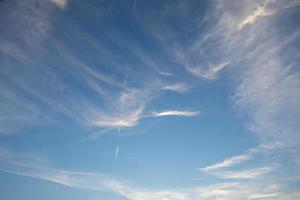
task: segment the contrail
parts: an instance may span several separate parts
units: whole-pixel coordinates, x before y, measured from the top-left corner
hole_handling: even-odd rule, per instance
[[[119,158],[118,157],[119,146],[116,147],[115,155],[115,159]]]
[[[124,66],[124,75],[123,90],[127,90],[128,74],[127,65],[127,61]],[[133,23],[135,19],[135,15],[137,0],[133,0],[132,10],[131,17],[131,26],[133,26]],[[120,114],[123,114],[124,113],[125,101],[126,100],[124,94],[123,94],[121,98],[121,110]],[[129,47],[130,45],[131,41],[129,38],[128,45]],[[118,130],[119,134],[121,130],[119,126]]]
[[[126,88],[127,87],[128,77],[127,64],[127,62],[124,67],[125,78],[124,79],[124,87]]]
[[[124,75],[123,90],[125,90],[126,92],[127,88],[127,81],[128,77],[127,70],[127,63],[125,63],[124,68]],[[121,110],[120,114],[123,114],[124,110],[125,102],[125,98],[127,98],[123,95],[125,94],[122,94],[121,99]],[[120,128],[119,126],[118,131],[120,134]]]
[[[127,62],[124,66],[124,79],[123,86],[123,90],[127,90],[127,82],[128,78],[127,69]],[[121,111],[123,114],[125,102],[125,98],[123,94],[122,96],[121,99]]]
[[[136,8],[137,0],[135,0],[133,1],[132,10],[132,25],[135,19],[135,14]]]

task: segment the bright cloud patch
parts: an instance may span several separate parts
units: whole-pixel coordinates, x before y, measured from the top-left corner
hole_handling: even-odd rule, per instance
[[[177,116],[181,117],[188,116],[195,116],[199,114],[199,112],[195,111],[188,111],[172,110],[168,110],[170,111],[155,112],[150,115],[153,117],[157,117],[172,116]]]
[[[67,6],[68,0],[49,0],[52,2],[57,6],[63,9]]]

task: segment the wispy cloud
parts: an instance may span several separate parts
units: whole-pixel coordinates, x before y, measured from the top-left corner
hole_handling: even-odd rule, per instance
[[[213,172],[212,174],[215,176],[226,179],[247,179],[262,178],[262,176],[269,173],[273,171],[273,167],[271,167],[267,166],[267,167],[254,168],[252,169],[237,171],[221,171]]]
[[[299,39],[299,31],[296,27],[288,30],[294,34],[281,34],[278,27],[274,21],[275,16],[279,21],[286,16],[287,10],[285,14],[281,13],[279,18],[279,11],[286,11],[283,9],[299,6],[299,2],[291,1],[287,7],[283,1],[270,1],[266,0],[261,2],[253,1],[234,1],[224,2],[214,1],[213,12],[206,16],[217,20],[206,33],[210,36],[196,48],[193,50],[200,52],[200,56],[207,55],[208,63],[215,59],[228,61],[231,67],[230,76],[234,78],[235,96],[234,101],[238,108],[246,113],[249,120],[249,126],[252,131],[256,133],[259,139],[264,142],[272,140],[282,140],[288,143],[293,143],[300,140],[295,132],[299,132],[300,128],[295,119],[299,118],[300,114],[299,97],[299,83],[300,79],[299,72],[294,61],[297,56],[287,53],[286,49],[289,49],[289,44]],[[215,46],[213,56],[209,56],[211,44]],[[221,69],[225,66],[221,65],[216,69]],[[240,12],[234,12],[236,8]],[[266,18],[263,16],[271,16]],[[293,52],[292,48],[289,52]]]
[[[99,119],[91,122],[91,125],[98,127],[113,128],[127,128],[136,126],[141,118],[156,117],[176,116],[179,117],[190,117],[195,116],[199,114],[199,111],[181,110],[171,110],[159,112],[154,112],[150,114],[143,115],[143,108],[140,108],[132,112],[126,113],[121,113],[120,116],[114,117],[108,117]]]
[[[147,115],[144,112],[153,99],[161,97],[162,89],[181,93],[190,89],[189,83],[182,80],[178,80],[173,68],[167,67],[165,59],[152,54],[140,43],[129,36],[124,35],[110,27],[101,37],[97,37],[84,31],[80,24],[75,23],[78,16],[64,16],[64,20],[56,20],[69,4],[67,0],[48,0],[39,2],[40,7],[30,2],[18,2],[14,8],[14,3],[2,2],[4,12],[14,16],[5,18],[5,23],[14,24],[9,30],[2,33],[0,39],[0,47],[5,56],[10,56],[9,64],[3,63],[6,59],[1,59],[2,66],[12,66],[1,68],[1,79],[9,80],[3,83],[3,88],[13,94],[8,97],[1,106],[10,111],[0,116],[2,125],[0,131],[10,133],[35,124],[47,124],[45,119],[56,122],[57,118],[52,118],[53,113],[62,117],[71,119],[81,126],[93,128],[105,128],[114,129],[134,127],[139,124],[141,118]],[[95,8],[88,2],[72,2],[84,9],[88,9],[89,15],[102,19],[105,8],[100,7]],[[191,116],[196,114],[189,112],[173,112],[154,113],[158,116]],[[138,2],[133,1],[131,12],[134,23],[138,23],[135,18]],[[61,26],[66,27],[65,34],[56,34],[57,28]],[[107,43],[108,38],[118,48],[114,52]],[[46,38],[50,45],[39,45]],[[84,55],[77,50],[82,48],[88,50]],[[51,3],[63,9],[55,9],[55,6],[46,6]],[[20,64],[29,67],[18,69]],[[123,66],[127,66],[126,73],[124,74]],[[89,62],[97,58],[100,62]],[[29,59],[34,54],[36,59]],[[79,44],[73,41],[84,41]],[[17,12],[8,12],[14,9]],[[12,21],[19,18],[18,22]],[[171,82],[176,83],[166,85]]]
[[[130,127],[136,126],[138,122],[144,109],[140,108],[139,109],[130,113],[126,113],[119,117],[117,116],[118,117],[105,118],[101,119],[91,122],[92,125],[95,126],[111,128],[115,128]]]
[[[218,169],[230,167],[241,163],[247,161],[251,159],[251,156],[248,154],[242,154],[244,155],[235,156],[228,159],[226,159],[223,161],[222,162],[207,166],[203,168],[200,168],[201,171],[205,171],[216,170]]]
[[[211,80],[216,78],[219,72],[224,69],[224,67],[228,65],[229,63],[230,62],[226,62],[216,65],[209,65],[208,69],[204,69],[201,67],[187,67],[187,70],[196,76],[200,78]]]
[[[264,167],[238,172],[228,172],[221,175],[226,179],[239,179],[239,182],[225,182],[203,186],[198,186],[186,188],[172,189],[151,189],[136,187],[131,185],[127,182],[118,180],[106,174],[102,174],[84,171],[76,171],[54,168],[48,165],[42,164],[23,155],[17,155],[4,149],[0,150],[0,151],[0,170],[6,172],[31,177],[64,185],[70,187],[92,190],[101,192],[103,190],[112,192],[131,200],[150,200],[161,199],[184,200],[209,199],[216,200],[221,198],[225,200],[239,200],[243,198],[252,199],[272,197],[272,199],[278,200],[286,198],[292,200],[296,200],[300,194],[296,191],[292,193],[281,185],[285,181],[282,179],[274,180],[271,175],[265,179],[261,178],[268,175],[272,167]],[[274,184],[274,182],[281,182],[281,184]],[[249,180],[244,182],[244,179]]]
[[[162,89],[164,90],[168,90],[176,92],[184,92],[189,90],[190,88],[187,84],[181,83],[175,83],[177,84],[172,84],[164,86]]]
[[[242,180],[251,179],[264,179],[265,176],[268,176],[268,174],[277,170],[280,164],[275,161],[264,161],[266,157],[271,156],[269,155],[274,155],[281,151],[283,146],[279,143],[271,143],[269,144],[262,144],[257,147],[249,149],[246,153],[226,159],[224,161],[207,166],[199,169],[203,173],[222,179],[238,179]],[[262,167],[261,163],[264,163]],[[251,160],[251,164],[249,164]]]
[[[68,3],[68,0],[49,0],[52,2],[57,6],[63,9],[65,9]]]
[[[56,31],[50,7],[19,1],[14,8],[15,1],[3,1],[1,11],[9,12],[7,24],[16,24],[8,27],[9,31],[1,33],[0,42],[1,57],[0,82],[0,132],[14,131],[53,113],[72,119],[84,126],[109,129],[128,128],[138,125],[142,118],[173,116],[184,117],[196,116],[200,112],[188,110],[169,110],[145,114],[150,101],[160,95],[162,89],[178,92],[187,91],[188,78],[195,76],[201,79],[216,80],[224,69],[230,69],[229,76],[234,79],[233,84],[235,94],[233,99],[238,108],[246,113],[249,120],[250,129],[257,134],[260,141],[280,141],[285,144],[299,145],[300,94],[299,89],[300,78],[297,60],[299,56],[289,44],[299,39],[299,30],[293,30],[294,34],[287,34],[270,19],[279,10],[300,6],[299,1],[264,1],[264,6],[258,1],[230,1],[211,1],[208,14],[203,22],[187,20],[175,28],[182,29],[187,28],[193,33],[200,34],[183,42],[179,41],[178,31],[154,20],[158,27],[149,31],[161,46],[163,56],[151,54],[137,42],[132,41],[129,45],[128,39],[112,33],[104,34],[103,40],[94,40],[88,33],[80,31],[82,27],[76,27],[71,19],[64,19],[59,27],[66,27],[65,32],[66,38],[52,38],[49,34]],[[11,158],[8,152],[0,149],[1,170],[8,172],[50,181],[69,186],[100,191],[106,189],[132,200],[174,199],[172,200],[217,199],[232,200],[270,198],[274,200],[284,199],[295,200],[300,198],[299,192],[290,188],[290,182],[285,180],[293,176],[289,174],[284,177],[271,165],[267,154],[263,154],[265,163],[241,169],[233,168],[252,160],[261,151],[272,151],[271,145],[262,149],[253,149],[241,155],[232,157],[200,169],[201,171],[221,179],[221,183],[198,187],[173,189],[154,189],[134,187],[98,173],[80,172],[30,165],[26,162]],[[161,15],[167,15],[171,11],[182,16],[188,16],[188,10],[185,2],[177,2],[175,6],[164,10]],[[123,87],[124,74],[120,66],[124,66],[124,58],[131,57],[135,61],[129,63],[129,69],[125,79],[129,84]],[[187,86],[181,83],[165,85],[167,78],[179,83],[178,76],[187,78]],[[51,46],[48,50],[43,47],[35,48],[46,35]],[[121,51],[111,52],[104,41],[111,37],[111,42]],[[58,0],[44,1],[54,3],[61,8],[66,8],[68,1]],[[133,1],[132,18],[135,18],[136,1]],[[85,46],[79,48],[74,41],[84,41]],[[174,67],[164,67],[170,60],[175,63]],[[43,55],[49,56],[49,63],[45,64]],[[97,59],[97,66],[91,65],[90,60]],[[34,48],[35,59],[28,59]],[[278,187],[269,187],[274,183],[280,183]],[[233,184],[231,179],[238,179],[238,183]],[[89,49],[85,54],[80,49]],[[205,32],[198,32],[199,26]],[[118,156],[118,146],[114,155]],[[285,159],[275,159],[278,163]],[[107,76],[107,71],[114,76]],[[40,104],[47,105],[41,109]]]
[[[281,194],[279,193],[267,193],[265,194],[254,194],[250,196],[250,199],[263,199],[273,197],[279,196]]]
[[[153,113],[149,115],[152,117],[159,117],[170,116],[187,117],[195,116],[199,114],[199,111],[195,111],[183,110],[170,110],[166,111],[158,112],[153,112]]]
[[[252,11],[254,12],[244,18],[240,23],[238,27],[240,31],[244,26],[246,26],[248,24],[252,24],[261,17],[270,15],[273,13],[269,11],[269,13],[266,9],[265,6],[258,6],[256,10]]]
[[[228,168],[241,164],[250,160],[254,158],[255,156],[260,155],[264,155],[268,153],[272,152],[283,147],[284,146],[280,143],[278,142],[274,142],[272,143],[264,144],[260,144],[260,145],[254,148],[249,149],[246,153],[228,158],[220,162],[201,168],[198,169],[203,172],[207,172],[217,170],[221,170],[224,168]]]

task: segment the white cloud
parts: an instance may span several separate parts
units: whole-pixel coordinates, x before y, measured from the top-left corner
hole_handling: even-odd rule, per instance
[[[31,102],[27,100],[24,96],[13,91],[12,88],[4,87],[0,86],[0,97],[1,101],[0,106],[0,134],[10,134],[15,132],[18,131],[18,127],[26,127],[28,123],[29,122],[34,123],[40,115],[40,113],[37,106],[35,105]],[[6,85],[0,81],[0,84]]]
[[[237,171],[217,171],[212,173],[212,175],[222,178],[227,179],[249,179],[260,178],[264,175],[271,172],[274,169],[271,167],[259,167],[261,168],[256,168],[252,169]]]
[[[164,90],[168,90],[176,92],[184,92],[190,89],[191,88],[187,85],[183,83],[177,83],[175,84],[167,85],[162,88]]]
[[[200,56],[211,58],[206,63],[212,62],[214,59],[229,61],[231,69],[229,75],[232,79],[234,84],[235,96],[233,99],[239,110],[244,112],[247,116],[249,129],[256,133],[260,141],[264,142],[277,141],[282,141],[292,144],[299,140],[299,135],[300,127],[297,120],[300,116],[300,73],[297,67],[297,57],[295,54],[297,50],[293,49],[292,42],[299,39],[299,30],[294,27],[290,27],[289,32],[292,34],[280,33],[278,25],[288,14],[289,8],[299,6],[299,1],[267,1],[214,1],[214,5],[212,11],[206,16],[216,21],[207,32],[211,35],[206,41],[198,46],[195,51],[199,51]],[[209,57],[211,52],[212,44],[214,51],[213,56]],[[244,27],[251,24],[254,24],[246,29]],[[276,15],[277,22],[273,21]],[[263,18],[263,16],[271,16],[267,18]]]
[[[273,179],[272,176],[262,178],[265,176],[274,168],[270,167],[263,167],[250,170],[235,172],[227,172],[221,175],[224,179],[239,179],[239,182],[234,182],[231,180],[229,182],[225,182],[203,186],[198,186],[185,188],[169,189],[154,189],[135,187],[126,182],[115,179],[108,175],[84,171],[76,171],[54,168],[39,162],[25,155],[17,155],[2,149],[0,152],[6,152],[4,156],[0,156],[0,170],[6,172],[31,177],[64,185],[70,187],[78,188],[97,191],[110,191],[130,200],[155,200],[159,199],[178,200],[216,200],[221,198],[224,200],[233,200],[263,198],[274,197],[275,200],[284,199],[295,200],[300,196],[299,192],[292,193],[280,185],[275,185],[274,182],[285,183],[286,179]]]
[[[68,0],[49,0],[57,6],[63,9],[65,9],[68,3]]]
[[[254,194],[249,197],[251,199],[263,199],[273,197],[279,196],[281,194],[279,193],[270,193],[268,194]]]
[[[230,62],[226,62],[215,65],[209,65],[208,69],[204,69],[201,67],[187,67],[186,69],[190,72],[196,76],[200,78],[202,78],[210,80],[216,79],[217,76],[220,71],[224,69],[224,67],[228,65],[229,63]]]
[[[237,105],[248,113],[252,118],[250,128],[265,140],[273,139],[278,140],[282,140],[289,143],[294,143],[300,129],[300,128],[296,119],[300,116],[299,104],[300,100],[300,91],[299,87],[300,81],[300,74],[297,72],[293,72],[287,67],[274,58],[271,62],[266,60],[260,61],[243,73],[243,79],[240,85],[237,87],[236,100]]]
[[[123,116],[117,117],[112,117],[110,118],[108,117],[101,119],[96,120],[90,123],[94,126],[104,127],[109,128],[114,128],[131,127],[136,126],[138,122],[141,117],[142,111],[143,113],[143,108],[139,108],[138,110],[131,112],[123,114],[120,114]]]
[[[282,144],[278,142],[274,142],[272,143],[264,144],[260,144],[260,145],[254,148],[249,149],[246,153],[228,158],[222,161],[205,167],[199,168],[200,171],[205,172],[213,171],[217,170],[221,170],[224,168],[229,168],[243,163],[248,161],[252,159],[256,156],[260,155],[264,155],[268,153],[272,152],[283,147],[283,144]]]
[[[217,170],[223,168],[225,168],[233,166],[249,160],[250,160],[252,156],[248,154],[242,154],[244,155],[235,156],[228,159],[226,159],[223,161],[222,162],[207,166],[203,168],[200,168],[200,170],[206,172],[204,171]]]
[[[181,110],[170,110],[166,111],[158,112],[153,112],[153,113],[149,115],[152,117],[158,117],[171,116],[186,117],[195,116],[199,114],[199,112],[197,111]]]
[[[237,105],[245,111],[251,120],[251,130],[257,133],[259,138],[275,138],[280,141],[290,140],[298,143],[299,127],[297,119],[299,119],[299,73],[293,64],[287,64],[285,60],[293,60],[289,53],[280,52],[281,41],[285,41],[290,35],[286,36],[276,34],[277,30],[268,23],[264,23],[260,26],[236,32],[236,27],[244,27],[257,22],[270,11],[262,9],[257,9],[257,1],[213,1],[214,12],[208,12],[213,15],[217,13],[216,26],[212,28],[208,38],[202,39],[195,51],[200,50],[194,57],[205,58],[208,63],[219,63],[214,60],[230,61],[232,77],[237,80],[235,101]],[[237,171],[232,170],[224,171],[223,169],[238,165],[249,160],[253,157],[253,153],[248,153],[236,156],[210,166],[204,167],[204,171],[210,171],[214,175],[226,179],[247,179],[247,183],[242,180],[239,184],[231,185],[227,183],[222,186],[215,184],[206,187],[160,190],[132,187],[115,180],[107,179],[102,175],[94,173],[76,172],[47,168],[43,170],[34,166],[27,166],[23,164],[1,163],[2,170],[55,182],[73,187],[100,190],[104,188],[111,190],[129,199],[135,200],[168,199],[176,200],[211,199],[237,200],[251,198],[268,198],[272,194],[280,194],[278,198],[273,195],[272,199],[299,199],[299,193],[295,192],[292,194],[281,188],[270,190],[263,190],[273,182],[280,182],[287,188],[289,187],[282,177],[275,179],[271,176],[258,180],[248,180],[266,176],[274,169],[270,167],[254,168]],[[90,125],[109,128],[132,127],[138,124],[145,106],[148,101],[143,98],[143,94],[121,92],[118,83],[110,84],[113,80],[104,76],[91,68],[81,68],[78,64],[76,68],[66,68],[72,75],[81,80],[76,85],[87,86],[96,91],[94,102],[82,93],[70,87],[64,90],[65,84],[60,87],[58,75],[50,73],[46,67],[41,68],[37,67],[19,74],[26,74],[15,78],[19,86],[26,89],[22,92],[34,94],[31,96],[52,105],[55,111],[63,112],[70,117]],[[186,68],[198,77],[206,79],[215,79],[222,70],[227,66],[228,62],[220,62],[220,64],[212,65],[206,69],[202,67]],[[147,53],[140,48],[136,47],[130,50],[147,66],[156,70],[159,74],[170,75],[174,73],[171,69],[166,71],[173,73],[164,73],[159,67],[158,61],[149,57]],[[48,31],[47,21],[42,16],[41,23],[32,23],[40,20],[28,20],[26,24],[40,24],[24,30],[32,38]],[[174,55],[185,66],[200,66],[197,59],[193,60],[191,49],[182,47],[183,55]],[[175,116],[195,116],[199,112],[171,110],[152,113],[151,117]],[[147,90],[146,99],[150,98],[156,92],[154,88],[163,88],[159,83],[157,87],[150,88],[140,87],[142,91]],[[4,46],[6,54],[17,54],[19,50],[13,48],[9,45]],[[147,81],[133,80],[135,84],[157,83],[151,76]],[[46,73],[50,77],[45,81],[37,80],[30,81],[35,77],[43,77]],[[180,86],[169,85],[167,89],[179,90]],[[24,103],[19,107],[26,108],[26,104],[21,97],[15,105],[20,102]],[[98,82],[105,82],[111,85],[106,88]],[[0,157],[7,157],[7,153],[0,151]],[[11,56],[19,59],[24,58],[20,55]],[[205,50],[213,46],[214,52]],[[129,76],[139,77],[137,72]],[[64,61],[71,66],[74,62]],[[104,101],[104,108],[98,106]],[[15,118],[21,118],[23,113],[19,114]],[[66,55],[66,51],[59,54]],[[117,67],[121,63],[114,63]],[[104,100],[98,96],[105,96]],[[98,45],[97,51],[101,49]],[[92,42],[97,44],[101,42]]]
[[[268,12],[264,6],[258,6],[256,10],[252,11],[254,12],[244,18],[240,23],[238,26],[239,30],[241,30],[244,26],[252,24],[261,17],[271,15],[272,13],[273,12]]]
[[[249,149],[246,153],[241,155],[232,157],[224,160],[224,161],[200,168],[199,170],[207,175],[210,175],[222,179],[237,179],[241,180],[256,179],[265,179],[268,174],[273,173],[277,170],[280,165],[275,159],[274,162],[269,160],[265,161],[268,157],[272,158],[274,155],[278,155],[279,158],[279,152],[284,151],[284,146],[280,143],[270,143],[268,144],[262,144],[257,147]],[[264,163],[264,166],[260,166],[261,163]],[[246,165],[245,162],[249,162]]]

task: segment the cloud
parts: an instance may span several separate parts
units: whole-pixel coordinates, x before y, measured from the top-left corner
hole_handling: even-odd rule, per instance
[[[49,0],[52,2],[57,6],[63,9],[65,9],[68,3],[68,0]]]
[[[4,2],[1,10],[8,16],[2,19],[4,24],[14,24],[0,36],[1,57],[1,65],[11,67],[4,67],[0,69],[1,75],[3,91],[10,94],[9,98],[6,94],[0,94],[3,101],[0,107],[3,114],[0,118],[0,132],[9,133],[26,130],[26,127],[55,123],[59,119],[70,119],[76,122],[80,127],[101,128],[128,128],[138,125],[143,114],[151,100],[160,97],[162,89],[180,92],[188,90],[188,86],[184,84],[164,85],[166,81],[161,75],[171,75],[168,69],[162,69],[155,58],[139,43],[125,36],[118,31],[114,31],[109,28],[103,34],[121,49],[126,49],[126,53],[122,53],[117,50],[113,51],[102,37],[96,37],[84,31],[80,24],[74,23],[77,19],[72,16],[65,16],[63,20],[59,20],[61,11],[47,4],[53,4],[65,9],[69,1],[65,0],[48,0],[36,3],[28,2],[18,2],[15,8],[13,3]],[[101,20],[105,9],[101,7],[93,8],[89,2],[75,2],[74,5],[78,3],[83,9],[89,9],[87,16]],[[65,32],[68,37],[63,34],[55,34],[60,26],[66,27]],[[82,47],[88,51],[84,54],[79,51]],[[47,37],[47,45],[38,45],[46,39]],[[96,58],[102,62],[89,62]],[[122,66],[128,66],[124,73]],[[135,12],[135,2],[131,12]],[[126,58],[134,58],[134,62]],[[20,70],[19,65],[25,66]],[[15,12],[8,12],[14,8]],[[13,19],[19,19],[16,23]],[[83,41],[78,43],[73,41]],[[35,59],[30,59],[34,55]],[[57,117],[52,117],[54,113]]]
[[[96,120],[91,122],[91,125],[96,127],[113,128],[127,128],[136,126],[141,118],[156,117],[176,116],[179,117],[190,117],[198,115],[199,113],[198,111],[178,110],[171,110],[159,112],[154,112],[148,115],[143,115],[143,108],[140,108],[132,112],[122,113],[120,113],[120,116],[113,116],[111,117],[107,116]]]
[[[143,111],[143,108],[139,108],[138,110],[128,113],[122,114],[122,116],[118,117],[105,118],[101,119],[91,122],[92,125],[95,126],[110,128],[113,128],[132,127],[137,125]]]
[[[199,168],[199,170],[203,172],[207,172],[217,170],[221,170],[224,168],[228,168],[241,164],[250,160],[254,158],[258,155],[264,155],[268,153],[272,152],[284,147],[282,143],[278,142],[272,142],[274,143],[260,144],[259,146],[249,149],[246,153],[228,158],[222,161],[205,167]]]
[[[2,15],[1,19],[1,23],[6,24],[6,25],[11,24],[11,26],[7,26],[7,28],[1,32],[0,41],[1,41],[0,50],[3,54],[1,57],[5,55],[18,61],[22,61],[30,57],[30,52],[34,52],[42,41],[48,36],[50,31],[52,27],[52,19],[49,17],[51,12],[53,12],[53,8],[47,6],[47,1],[19,1],[14,0],[10,1],[2,1],[0,11]]]
[[[46,164],[33,157],[28,157],[25,153],[17,154],[9,151],[1,147],[0,152],[0,170],[4,172],[16,174],[52,182],[70,187],[98,191],[98,192],[107,191],[112,192],[130,200],[154,200],[158,199],[181,200],[216,200],[221,198],[225,200],[239,200],[244,198],[249,199],[273,197],[271,199],[279,200],[284,199],[295,200],[300,196],[299,192],[288,189],[283,186],[288,180],[268,175],[271,170],[275,170],[272,166],[257,168],[250,170],[235,172],[227,172],[221,175],[225,179],[240,180],[237,182],[231,181],[206,185],[183,188],[171,189],[152,189],[133,186],[127,181],[122,181],[114,178],[110,175],[85,171],[77,171],[54,168]]]
[[[238,27],[240,31],[244,26],[251,24],[252,24],[257,20],[258,20],[259,17],[262,17],[267,16],[272,14],[272,12],[268,12],[264,6],[258,6],[256,10],[252,13],[243,19],[240,23]]]
[[[250,196],[250,199],[263,199],[273,197],[279,196],[281,194],[279,193],[270,193],[268,194],[254,194]]]
[[[264,175],[269,173],[273,171],[273,167],[259,167],[261,168],[247,169],[249,170],[235,171],[223,171],[213,172],[212,174],[215,176],[225,179],[249,179],[260,178]]]
[[[190,51],[204,58],[206,63],[213,63],[214,60],[227,60],[230,64],[230,71],[229,76],[233,81],[233,86],[235,93],[233,100],[236,107],[240,113],[244,113],[247,118],[247,124],[251,131],[257,134],[257,136],[262,143],[273,141],[284,141],[292,145],[299,141],[299,135],[300,127],[296,121],[300,116],[300,107],[299,100],[300,88],[298,87],[300,78],[295,50],[293,43],[299,39],[299,30],[295,27],[290,26],[288,30],[289,34],[281,32],[283,29],[277,25],[288,18],[289,11],[294,12],[290,9],[299,6],[299,1],[270,1],[266,0],[261,2],[257,1],[213,1],[212,11],[206,15],[207,19],[216,21],[199,38],[200,42]],[[203,76],[203,71],[191,68],[193,73],[199,73],[199,77]],[[223,69],[225,65],[221,65],[215,69]],[[203,35],[209,35],[204,42]],[[188,58],[189,54],[184,54],[183,58]],[[208,75],[211,73],[207,73],[207,77],[215,77]],[[262,16],[271,16],[266,19]],[[220,70],[212,70],[212,72],[217,72]],[[194,64],[186,66],[198,66]]]
[[[229,77],[233,79],[234,101],[238,109],[244,112],[247,116],[249,127],[263,142],[279,141],[285,144],[299,144],[299,73],[297,59],[297,47],[290,45],[299,39],[299,30],[291,30],[287,33],[277,25],[288,18],[273,22],[272,15],[279,19],[288,14],[283,9],[299,6],[299,1],[266,1],[263,7],[260,1],[232,1],[211,1],[203,21],[191,20],[189,8],[195,11],[195,7],[184,2],[176,3],[157,16],[171,16],[173,11],[183,17],[175,28],[167,24],[170,18],[164,18],[166,24],[151,16],[149,21],[155,21],[157,28],[149,31],[158,42],[162,50],[161,57],[152,54],[131,39],[118,35],[119,29],[105,34],[104,39],[96,39],[85,31],[71,19],[53,20],[61,23],[59,27],[66,27],[67,42],[63,42],[66,38],[53,38],[49,35],[55,26],[52,22],[52,11],[47,10],[48,6],[40,6],[41,10],[34,4],[19,1],[14,12],[10,12],[14,7],[12,3],[7,7],[9,1],[4,1],[7,9],[10,14],[5,24],[12,24],[9,31],[1,34],[0,46],[2,54],[1,61],[1,80],[9,80],[0,84],[1,105],[0,126],[3,132],[11,128],[21,129],[35,120],[53,113],[66,116],[85,126],[110,129],[137,126],[143,117],[186,116],[197,116],[199,112],[184,110],[169,110],[143,115],[152,99],[158,97],[162,88],[178,92],[183,90],[184,86],[179,84],[165,86],[166,81],[160,79],[184,77],[187,81],[194,76],[204,79],[216,81],[221,72],[230,65]],[[259,148],[200,169],[210,175],[216,176],[221,183],[189,188],[151,189],[128,185],[99,173],[80,172],[30,165],[28,160],[24,161],[9,158],[10,154],[0,150],[1,170],[50,181],[69,186],[100,191],[105,188],[131,200],[170,199],[174,200],[215,199],[233,200],[263,198],[272,198],[272,200],[299,199],[298,188],[292,188],[289,178],[294,178],[298,181],[299,177],[292,177],[288,164],[282,162],[281,171],[269,163],[286,161],[289,153],[285,152],[284,159],[271,154],[262,154],[263,165],[254,164],[250,167],[239,169],[232,168],[249,161],[256,161]],[[32,54],[31,50],[46,36],[51,46],[50,50],[43,46]],[[182,37],[178,33],[186,28],[197,36],[188,34],[188,41],[181,41]],[[112,52],[105,42],[108,38],[120,51]],[[123,84],[124,74],[122,68],[127,61],[129,66],[126,75],[126,88]],[[67,1],[53,1],[61,8],[65,8]],[[101,61],[94,66],[89,62],[96,58]],[[50,63],[45,64],[44,54],[50,57]],[[170,68],[160,66],[169,66],[167,61],[171,61],[174,67]],[[77,40],[86,45],[79,48]],[[262,151],[272,151],[271,145]],[[35,55],[35,59],[29,59],[28,54]],[[277,187],[268,187],[274,183],[279,183]],[[133,61],[124,59],[132,56]],[[20,19],[17,23],[10,19]],[[81,49],[89,50],[82,54]],[[113,77],[107,76],[108,71]],[[233,180],[240,181],[233,184]],[[139,16],[136,21],[143,18]]]
[[[282,151],[285,151],[286,146],[281,143],[275,142],[277,143],[262,144],[254,148],[249,149],[246,153],[236,156],[231,157],[226,159],[221,162],[206,166],[199,169],[202,173],[216,177],[222,179],[237,179],[241,180],[254,179],[264,179],[268,174],[273,173],[280,168],[280,163],[276,162],[281,155]],[[276,157],[274,160],[274,155],[278,155]],[[273,158],[270,160],[265,158]],[[260,165],[263,163],[263,166]]]
[[[40,162],[40,158],[33,156],[29,156],[25,154],[18,154],[11,152],[6,149],[6,153],[3,157],[0,153],[0,170],[4,172],[21,175],[52,182],[64,185],[70,187],[86,189],[100,191],[107,190],[106,183],[110,181],[109,177],[103,174],[99,174],[91,172],[77,171],[73,171],[55,168],[48,165],[47,162]]]
[[[177,83],[175,84],[167,85],[162,88],[162,90],[168,90],[176,92],[184,92],[190,89],[191,88],[187,85],[183,83]]]
[[[153,112],[153,113],[149,115],[152,117],[159,117],[170,116],[187,117],[195,116],[199,114],[199,112],[197,111],[180,110],[179,110],[170,110],[166,111],[158,112]]]
[[[244,155],[235,156],[228,159],[226,159],[223,161],[222,162],[207,166],[203,168],[200,168],[201,171],[205,171],[216,170],[218,169],[230,167],[241,163],[247,161],[251,159],[251,155],[247,154],[242,154]]]
[[[18,129],[17,127],[21,126],[26,127],[28,122],[30,122],[34,123],[39,115],[40,113],[36,105],[29,101],[21,95],[15,93],[11,91],[11,88],[6,88],[2,86],[2,88],[0,85],[0,96],[1,100],[0,107],[0,133],[5,134],[10,134],[15,132],[19,130]],[[1,80],[0,83],[2,82]]]
[[[186,69],[190,72],[196,76],[200,78],[211,80],[216,79],[217,76],[220,71],[224,69],[224,67],[228,65],[229,63],[230,62],[226,62],[216,65],[209,65],[208,69],[204,70],[203,68],[199,67],[187,67]]]
[[[236,94],[236,102],[238,106],[247,112],[252,118],[250,128],[265,140],[268,139],[283,140],[289,143],[294,143],[297,137],[297,133],[300,129],[295,120],[300,116],[299,103],[300,98],[299,94],[300,74],[297,72],[293,72],[287,67],[274,58],[273,61],[261,61],[247,70],[243,75],[243,79],[240,85],[238,86]]]

